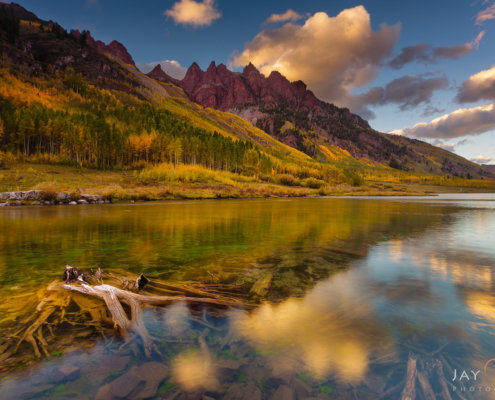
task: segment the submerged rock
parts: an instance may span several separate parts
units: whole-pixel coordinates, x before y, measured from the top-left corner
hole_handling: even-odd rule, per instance
[[[97,400],[125,399],[133,398],[137,396],[139,392],[144,385],[145,381],[139,377],[133,375],[125,374],[116,379],[110,383],[100,388],[95,398]]]
[[[236,383],[230,386],[225,395],[223,400],[262,400],[262,395],[261,391],[254,383],[243,384]]]
[[[80,374],[80,368],[74,366],[68,365],[62,365],[54,368],[51,375],[53,383],[60,383],[75,380]]]
[[[135,366],[128,372],[104,386],[100,388],[96,396],[96,400],[140,398],[152,398],[155,396],[159,386],[164,379],[169,375],[169,371],[168,367],[161,363],[157,362],[149,362],[139,366]]]

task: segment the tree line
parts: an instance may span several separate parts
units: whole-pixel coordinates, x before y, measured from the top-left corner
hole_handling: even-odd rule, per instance
[[[144,102],[123,103],[105,92],[87,84],[80,75],[69,69],[58,74],[55,84],[63,86],[57,89],[74,92],[84,97],[83,101],[66,104],[64,109],[51,108],[36,102],[17,104],[9,99],[0,97],[0,150],[28,156],[39,155],[49,155],[54,159],[70,164],[107,169],[112,168],[131,167],[144,163],[159,163],[164,162],[202,165],[211,169],[218,169],[241,173],[252,173],[257,172],[270,173],[272,169],[272,159],[251,142],[226,137],[217,132],[211,132],[192,126],[189,122],[180,119],[169,111]]]

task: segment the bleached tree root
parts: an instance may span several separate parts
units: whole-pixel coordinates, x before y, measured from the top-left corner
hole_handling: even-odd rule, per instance
[[[238,306],[242,304],[240,302],[215,298],[197,297],[171,296],[144,295],[121,289],[110,285],[104,284],[93,286],[83,282],[77,282],[73,284],[67,284],[61,285],[65,290],[84,294],[102,299],[111,315],[116,333],[130,341],[129,334],[135,333],[141,338],[145,355],[149,357],[153,351],[159,352],[147,330],[142,317],[142,308],[152,306],[165,306],[175,302],[183,302],[212,305],[225,307]],[[129,305],[131,312],[131,318],[128,317],[123,307],[122,303]]]
[[[141,342],[144,355],[150,356],[154,353],[160,353],[145,325],[143,317],[143,307],[164,307],[174,302],[186,302],[193,305],[208,305],[211,312],[221,313],[230,307],[240,306],[247,308],[253,307],[227,293],[221,294],[221,288],[217,285],[211,290],[206,286],[153,281],[141,276],[136,279],[123,271],[122,275],[108,274],[98,270],[96,274],[81,277],[83,271],[67,266],[64,278],[72,283],[55,281],[38,291],[39,302],[33,313],[18,322],[15,328],[0,338],[0,371],[10,365],[17,365],[27,362],[33,357],[38,358],[47,357],[53,354],[58,354],[73,343],[73,337],[91,341],[100,336],[107,338],[113,332],[124,339],[123,347],[137,339]],[[143,283],[147,284],[146,291],[141,291]]]

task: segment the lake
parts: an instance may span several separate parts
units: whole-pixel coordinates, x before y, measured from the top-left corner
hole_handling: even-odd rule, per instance
[[[19,328],[36,320],[36,307],[43,299],[43,291],[53,280],[60,280],[66,263],[87,270],[98,268],[117,274],[143,274],[156,281],[224,288],[248,305],[221,309],[177,302],[165,307],[144,309],[144,321],[157,348],[148,358],[137,343],[130,343],[94,329],[69,306],[62,330],[52,332],[49,323],[37,342],[47,341],[47,347],[64,342],[64,348],[16,363],[0,355],[0,399],[162,398],[167,399],[399,399],[412,371],[416,398],[428,398],[429,389],[438,398],[495,399],[495,194],[447,194],[425,198],[335,198],[165,202],[106,205],[0,208],[0,336],[14,342],[22,335]],[[30,343],[20,343],[19,351],[30,355]],[[3,353],[8,345],[0,344]]]

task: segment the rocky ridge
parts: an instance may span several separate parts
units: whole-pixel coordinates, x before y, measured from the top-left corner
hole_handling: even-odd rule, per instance
[[[118,41],[114,40],[108,45],[102,41],[94,39],[89,31],[85,31],[81,32],[78,30],[72,30],[70,33],[72,36],[79,40],[84,37],[84,40],[87,45],[92,47],[102,53],[107,53],[117,58],[127,64],[129,64],[135,67],[135,63],[132,57],[129,53],[124,45]]]

